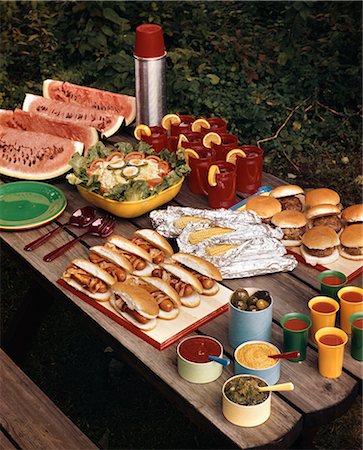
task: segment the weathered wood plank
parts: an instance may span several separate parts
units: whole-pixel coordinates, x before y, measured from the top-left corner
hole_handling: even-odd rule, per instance
[[[14,450],[18,448],[19,448],[19,446],[15,446],[8,438],[3,431],[0,431],[0,448],[3,450]]]
[[[2,350],[0,356],[1,362],[0,367],[1,381],[1,408],[0,413],[1,425],[12,438],[20,447],[28,450],[35,449],[53,449],[58,450],[62,448],[66,449],[93,449],[97,448],[49,399],[10,359]]]

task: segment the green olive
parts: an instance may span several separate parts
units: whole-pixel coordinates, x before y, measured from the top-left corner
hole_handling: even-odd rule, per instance
[[[268,301],[261,299],[260,299],[256,302],[256,306],[258,310],[262,310],[268,308],[270,304],[269,303]]]
[[[247,301],[247,305],[250,306],[255,306],[257,302],[259,299],[254,295],[252,295]]]
[[[234,299],[238,299],[244,301],[246,301],[247,300],[249,296],[248,292],[245,289],[241,288],[237,288],[232,295],[232,299],[231,302]]]
[[[255,305],[251,305],[249,306],[248,306],[247,310],[250,311],[256,311],[257,309]]]

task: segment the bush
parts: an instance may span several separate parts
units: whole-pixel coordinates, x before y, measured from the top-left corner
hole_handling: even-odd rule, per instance
[[[342,192],[345,204],[359,201],[362,181],[360,144],[361,140],[361,2],[101,2],[92,2],[4,2],[0,4],[3,25],[1,35],[3,50],[0,61],[0,97],[5,107],[20,106],[25,92],[31,91],[40,93],[42,79],[50,77],[130,94],[134,93],[134,66],[132,54],[135,27],[142,22],[162,23],[168,51],[167,91],[169,111],[205,116],[222,116],[228,120],[230,130],[238,135],[241,143],[261,143],[266,155],[265,170],[308,187],[328,185]]]

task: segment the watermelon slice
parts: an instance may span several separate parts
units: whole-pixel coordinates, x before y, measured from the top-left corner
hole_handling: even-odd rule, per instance
[[[43,82],[43,96],[47,98],[73,104],[77,104],[81,106],[90,107],[106,113],[121,115],[125,118],[126,125],[132,123],[135,118],[136,112],[136,106],[135,97],[122,94],[118,94],[93,88],[81,86],[61,81],[52,80],[48,79]]]
[[[83,142],[85,150],[98,142],[98,133],[95,128],[59,121],[47,119],[39,115],[32,115],[28,112],[17,109],[13,111],[0,109],[0,126],[3,126],[20,130],[40,132],[49,134],[76,141]]]
[[[92,108],[83,107],[78,105],[63,102],[49,99],[31,94],[26,94],[22,109],[34,115],[36,114],[52,120],[59,120],[67,123],[93,127],[102,133],[102,137],[109,137],[116,133],[120,128],[124,120],[123,116],[105,113]]]
[[[0,174],[16,178],[32,180],[45,180],[57,177],[72,169],[68,163],[72,156],[75,152],[82,153],[84,147],[83,143],[48,134],[31,131],[26,131],[0,126]]]

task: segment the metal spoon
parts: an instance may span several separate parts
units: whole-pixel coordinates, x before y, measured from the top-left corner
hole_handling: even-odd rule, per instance
[[[47,241],[60,230],[69,225],[79,227],[81,228],[89,225],[95,217],[96,213],[96,209],[91,206],[85,206],[74,211],[70,217],[67,223],[60,225],[51,231],[30,243],[25,246],[23,250],[30,251],[34,250]]]
[[[260,387],[258,387],[258,390],[262,392],[271,391],[290,391],[294,390],[294,386],[293,383],[289,382],[286,383],[278,384],[270,386]]]
[[[63,254],[77,242],[85,236],[91,234],[100,237],[106,237],[110,235],[114,230],[116,221],[114,217],[109,215],[108,215],[95,219],[91,224],[86,232],[76,238],[75,238],[59,248],[56,249],[43,257],[44,261],[48,262],[52,261],[58,257]]]
[[[269,358],[278,359],[290,359],[299,358],[300,356],[300,352],[296,351],[290,351],[292,352],[287,352],[279,354],[272,355],[268,355]]]

